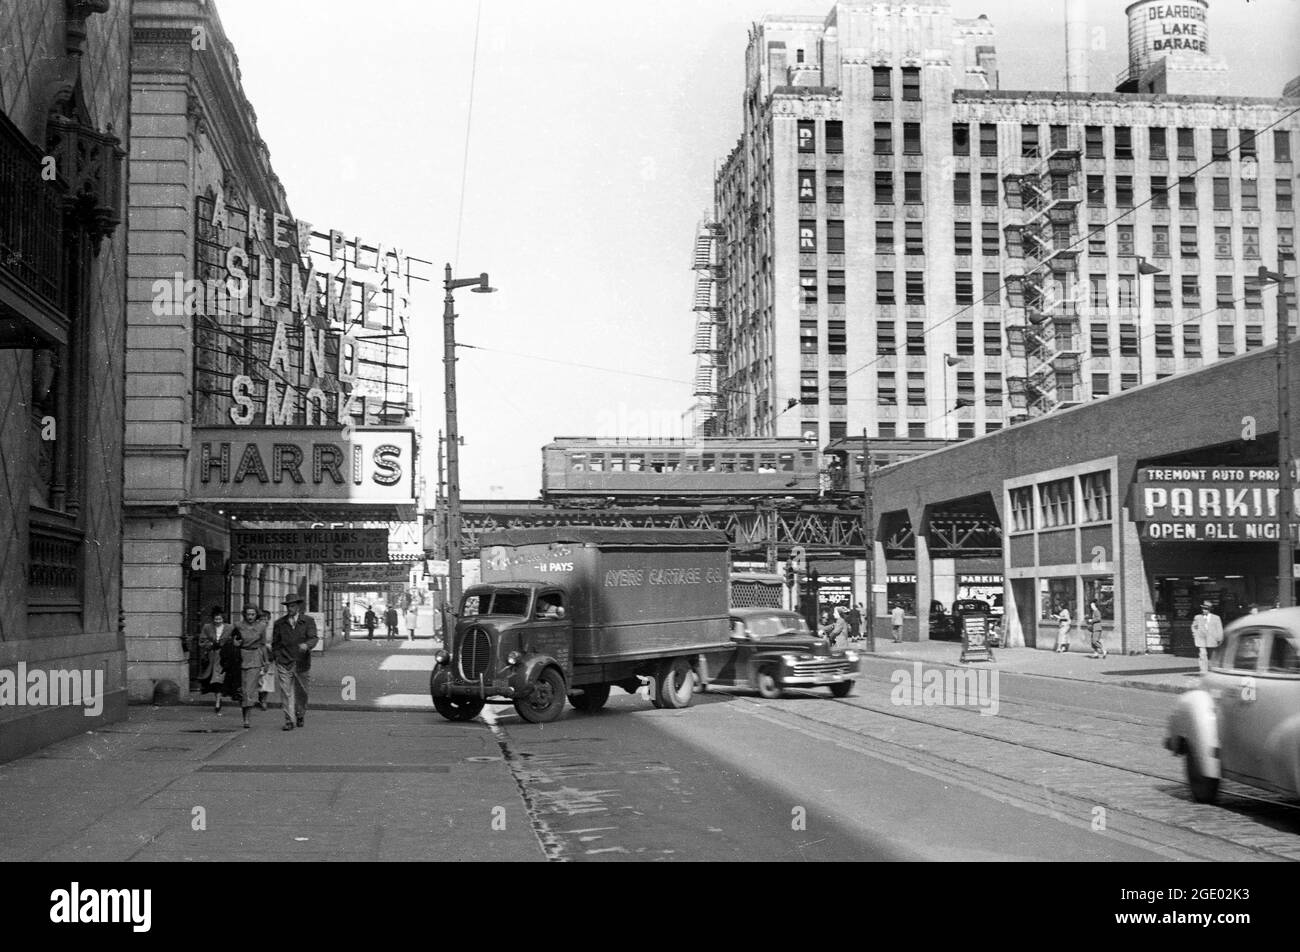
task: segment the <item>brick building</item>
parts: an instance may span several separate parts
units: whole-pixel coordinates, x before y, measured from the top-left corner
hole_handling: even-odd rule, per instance
[[[106,0],[8,0],[0,9],[0,277],[0,762],[126,715],[124,648],[120,600],[126,236],[124,227],[125,153],[129,136],[127,69],[131,35],[127,5]]]
[[[1258,293],[1244,282],[1262,264],[1274,269],[1294,255],[1294,150],[1300,147],[1297,99],[1224,97],[1225,64],[1208,53],[1203,0],[1171,8],[1189,14],[1189,45],[1171,53],[1146,32],[1153,4],[1130,6],[1130,63],[1112,91],[1088,91],[1086,79],[1074,76],[1067,91],[1000,90],[994,30],[987,18],[956,18],[948,3],[837,3],[826,17],[768,17],[752,26],[747,52],[742,137],[716,176],[715,219],[702,227],[696,247],[697,426],[704,431],[750,436],[809,436],[824,442],[867,430],[874,437],[971,437],[1265,346],[1275,338]]]

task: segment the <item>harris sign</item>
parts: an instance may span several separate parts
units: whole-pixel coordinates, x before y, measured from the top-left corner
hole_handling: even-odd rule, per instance
[[[1138,524],[1141,538],[1154,541],[1276,541],[1279,536],[1278,518],[1280,493],[1277,467],[1148,467],[1138,471],[1130,501],[1131,519]],[[1295,490],[1296,511],[1300,511],[1300,492]]]

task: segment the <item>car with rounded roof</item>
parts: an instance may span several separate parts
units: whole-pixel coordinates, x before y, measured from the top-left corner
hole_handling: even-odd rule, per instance
[[[730,609],[731,637],[735,647],[716,667],[711,665],[706,679],[708,684],[754,690],[766,698],[778,698],[788,688],[827,687],[835,698],[847,697],[852,691],[858,674],[859,654],[852,649],[834,650],[828,639],[815,633],[799,613],[782,609],[753,607]]]

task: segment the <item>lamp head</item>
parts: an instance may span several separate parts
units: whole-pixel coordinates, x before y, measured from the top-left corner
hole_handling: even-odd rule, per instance
[[[1143,257],[1138,257],[1138,272],[1142,275],[1151,275],[1160,273],[1164,273],[1164,269],[1150,263]]]
[[[955,366],[962,363],[962,357],[950,355],[945,355],[945,359],[948,366]]]
[[[471,287],[471,293],[493,293],[498,290],[490,286],[488,273],[485,272],[480,274],[480,280],[478,285]]]

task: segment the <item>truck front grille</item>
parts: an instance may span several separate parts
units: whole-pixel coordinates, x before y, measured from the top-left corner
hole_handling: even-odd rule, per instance
[[[489,673],[491,654],[491,641],[488,634],[484,629],[475,627],[466,631],[459,648],[459,666],[461,675],[465,680],[476,681],[481,676]]]

